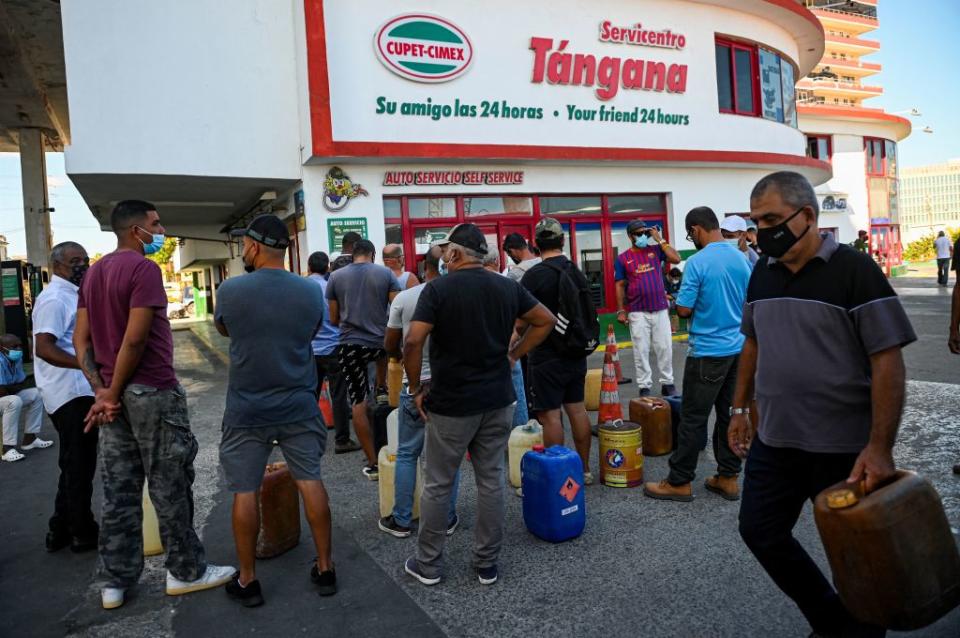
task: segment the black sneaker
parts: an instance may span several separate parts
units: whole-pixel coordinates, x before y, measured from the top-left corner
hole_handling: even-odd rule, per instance
[[[484,568],[478,568],[477,571],[478,579],[481,585],[491,585],[498,581],[498,569],[496,565]]]
[[[227,596],[231,599],[236,601],[245,607],[251,608],[260,606],[264,604],[261,588],[258,580],[253,580],[245,587],[241,586],[238,575],[226,584],[225,589]]]
[[[342,443],[339,442],[335,444],[335,454],[344,454],[360,450],[363,448],[359,444],[351,439],[346,442]]]
[[[56,552],[71,544],[71,538],[69,534],[65,532],[48,531],[45,540],[46,551],[51,553]]]
[[[397,523],[394,517],[391,515],[380,519],[379,518],[378,525],[379,529],[397,538],[406,538],[411,536],[412,532],[412,528],[402,526]]]
[[[311,581],[316,585],[320,596],[331,596],[337,593],[336,578],[335,569],[328,570],[321,573],[317,567],[316,562],[313,563],[310,574]]]
[[[416,579],[421,583],[427,586],[432,586],[438,584],[441,579],[439,576],[435,577],[428,577],[423,574],[415,558],[412,556],[407,559],[404,565],[405,572]]]
[[[674,384],[666,384],[661,386],[661,395],[664,397],[669,397],[676,396],[677,392],[676,388]]]
[[[646,397],[651,396],[651,392],[650,388],[640,388],[638,394],[639,397]]]
[[[387,389],[381,387],[376,389],[375,402],[379,405],[388,405],[389,401],[389,395]]]
[[[459,517],[455,513],[453,521],[449,523],[446,532],[446,536],[452,536],[455,532],[459,525]]]
[[[362,472],[369,480],[374,481],[378,481],[379,476],[378,467],[377,463],[370,465],[366,465],[362,468]]]

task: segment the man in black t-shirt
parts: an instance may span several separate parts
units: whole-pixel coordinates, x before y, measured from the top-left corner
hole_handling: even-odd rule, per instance
[[[561,405],[569,419],[576,449],[583,463],[585,484],[592,484],[594,479],[590,470],[591,428],[584,402],[584,385],[587,368],[586,355],[573,359],[563,355],[557,348],[559,333],[553,332],[550,337],[533,350],[529,357],[529,367],[532,407],[537,419],[543,427],[544,447],[565,444],[561,413]],[[562,252],[565,238],[561,224],[552,218],[542,218],[535,228],[535,242],[541,253],[542,262],[532,267],[522,278],[521,284],[548,309],[556,315],[560,304],[559,293],[560,273],[555,269],[558,267],[569,273],[582,287],[589,287],[585,277]]]
[[[477,512],[473,561],[481,585],[493,584],[498,578],[497,562],[503,535],[504,511],[504,458],[516,400],[510,369],[516,360],[546,339],[557,319],[518,283],[481,268],[488,249],[483,233],[474,224],[460,224],[440,243],[449,275],[432,280],[423,288],[404,343],[404,365],[409,383],[408,389],[426,424],[424,453],[425,467],[417,554],[406,560],[404,570],[426,586],[440,582],[448,523],[449,502],[454,478],[466,451],[470,452],[477,485]],[[423,345],[429,335],[430,389],[420,383]],[[510,346],[514,326],[518,318],[531,325],[525,336]]]

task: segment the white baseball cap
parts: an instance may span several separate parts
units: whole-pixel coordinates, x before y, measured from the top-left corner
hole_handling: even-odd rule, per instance
[[[720,225],[721,230],[729,232],[744,232],[748,229],[745,220],[741,217],[737,215],[732,215],[723,219]]]

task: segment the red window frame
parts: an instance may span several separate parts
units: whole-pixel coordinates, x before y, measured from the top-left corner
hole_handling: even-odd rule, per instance
[[[761,117],[760,100],[760,84],[758,54],[757,46],[719,37],[714,40],[716,45],[728,47],[730,53],[728,61],[731,83],[733,109],[720,108],[721,112],[731,114],[756,117]],[[749,110],[742,108],[738,101],[738,84],[735,61],[737,50],[748,52],[750,57],[751,67],[751,79],[753,100]]]
[[[864,137],[864,145],[866,172],[867,176],[883,177],[887,176],[887,160],[885,148],[885,140],[882,138],[868,137]],[[874,152],[874,144],[879,150],[879,155],[880,159],[879,166],[879,171],[875,170],[875,161],[876,155]]]
[[[671,232],[671,218],[666,193],[631,192],[606,194],[590,193],[557,193],[553,192],[527,193],[492,193],[466,193],[460,194],[440,193],[400,195],[384,195],[385,199],[399,200],[401,205],[401,218],[391,217],[383,219],[385,224],[401,224],[406,268],[412,272],[418,272],[419,263],[424,257],[416,253],[414,241],[416,230],[423,227],[450,226],[465,222],[473,223],[488,232],[496,231],[500,242],[509,231],[527,230],[528,239],[532,237],[534,226],[541,218],[541,198],[548,197],[581,196],[600,196],[602,209],[596,214],[586,215],[550,215],[569,228],[570,232],[567,241],[571,260],[580,267],[576,233],[577,224],[600,224],[602,253],[616,257],[611,233],[613,225],[637,219],[663,222],[663,238],[670,242]],[[527,196],[532,199],[533,215],[517,214],[506,214],[466,217],[463,202],[464,197]],[[409,218],[408,199],[423,197],[452,198],[456,200],[456,217],[432,218]],[[660,201],[660,209],[655,211],[644,211],[639,214],[609,212],[609,196],[641,196],[657,196]],[[612,312],[616,305],[612,263],[605,259],[604,276],[605,298],[599,312]],[[506,259],[501,247],[497,246],[501,253],[501,266],[506,266]]]
[[[810,147],[810,143],[813,139],[818,141],[822,140],[826,141],[827,154],[826,158],[821,157],[815,158],[823,161],[832,162],[832,135],[807,135],[807,150],[809,151]],[[814,156],[810,155],[808,156],[812,157]]]

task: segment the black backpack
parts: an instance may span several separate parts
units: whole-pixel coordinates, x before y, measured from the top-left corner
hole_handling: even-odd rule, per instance
[[[564,267],[549,261],[540,262],[558,273],[558,296],[557,323],[551,336],[554,347],[561,355],[570,358],[582,358],[588,356],[596,350],[599,345],[599,336],[600,328],[598,315],[589,289],[589,285],[584,277],[576,278],[570,270],[576,268],[569,260]]]

